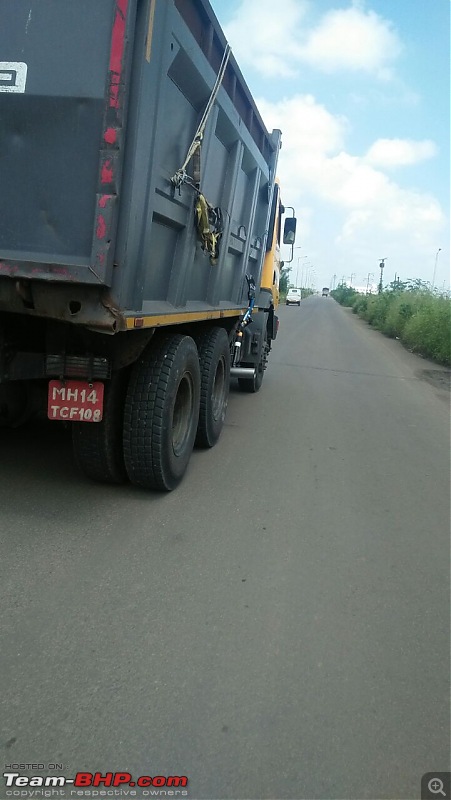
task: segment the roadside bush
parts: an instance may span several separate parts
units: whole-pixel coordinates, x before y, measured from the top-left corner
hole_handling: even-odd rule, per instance
[[[357,293],[352,287],[348,287],[345,285],[340,285],[339,287],[331,292],[331,296],[340,304],[346,306],[352,306],[355,297]]]
[[[366,311],[368,303],[368,296],[361,294],[357,294],[354,298],[352,306],[352,309],[354,313],[361,315]]]
[[[401,338],[403,331],[408,320],[417,312],[419,308],[434,300],[432,295],[422,292],[404,292],[396,294],[390,304],[382,330],[387,335],[393,338],[397,337]]]
[[[390,308],[396,296],[387,292],[380,293],[382,294],[368,296],[365,310],[362,313],[363,318],[367,320],[371,325],[382,331]]]
[[[367,295],[358,293],[350,287],[340,286],[330,294],[342,305],[351,306],[353,311],[374,327],[392,338],[399,338],[403,344],[411,350],[446,366],[451,366],[451,299],[449,295],[439,295],[427,290],[421,281],[413,282],[407,283],[400,287],[393,285],[390,290],[376,295]]]
[[[447,366],[451,366],[451,304],[449,299],[445,297],[436,297],[429,295],[420,301],[416,310],[405,323],[401,337],[402,342],[413,351],[432,359]]]

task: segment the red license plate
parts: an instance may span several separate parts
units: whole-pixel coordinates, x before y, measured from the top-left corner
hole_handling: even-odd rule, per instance
[[[52,420],[60,420],[76,422],[101,422],[103,414],[104,383],[100,382],[90,382],[78,380],[70,380],[64,381],[50,380],[48,390],[48,418]]]

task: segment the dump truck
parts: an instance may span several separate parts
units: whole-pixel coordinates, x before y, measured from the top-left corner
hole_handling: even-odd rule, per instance
[[[281,131],[268,132],[208,0],[21,0],[2,0],[0,43],[0,425],[14,426],[39,416],[71,425],[75,460],[87,477],[109,483],[129,482],[148,489],[172,491],[184,475],[194,446],[213,447],[220,435],[226,411],[230,379],[236,379],[243,392],[258,392],[278,326],[277,311],[281,239],[293,248],[296,224],[293,208],[285,216],[276,175]]]

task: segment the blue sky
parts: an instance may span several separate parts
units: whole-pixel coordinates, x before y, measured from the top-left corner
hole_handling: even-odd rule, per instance
[[[449,288],[449,214],[449,0],[210,0],[268,128],[280,127],[284,138],[278,166],[285,204],[297,208],[298,231],[292,275],[305,278],[306,269],[317,288],[330,284],[332,276],[353,278],[353,285],[365,286],[370,272],[379,280],[379,259],[387,258],[383,280],[418,278],[432,282],[438,249],[435,286]]]

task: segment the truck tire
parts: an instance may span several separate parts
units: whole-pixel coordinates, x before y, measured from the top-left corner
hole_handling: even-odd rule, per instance
[[[195,440],[199,415],[200,375],[198,351],[192,337],[176,334],[150,344],[132,368],[125,404],[124,421],[124,457],[128,477],[133,484],[149,489],[171,491],[179,484],[187,468]]]
[[[218,440],[222,430],[225,418],[229,395],[230,379],[230,348],[227,333],[223,328],[215,327],[203,334],[197,341],[201,375],[201,386],[199,419],[195,444],[199,447],[210,448],[214,446]]]
[[[267,344],[265,339],[262,346],[259,363],[256,366],[255,374],[253,378],[238,378],[238,384],[241,391],[247,393],[255,393],[259,391],[263,381],[265,366],[267,351]]]
[[[74,457],[77,465],[88,478],[99,482],[117,484],[123,483],[127,478],[123,455],[122,428],[127,374],[124,369],[113,375],[109,383],[105,384],[103,419],[98,423],[72,423],[72,440]]]

